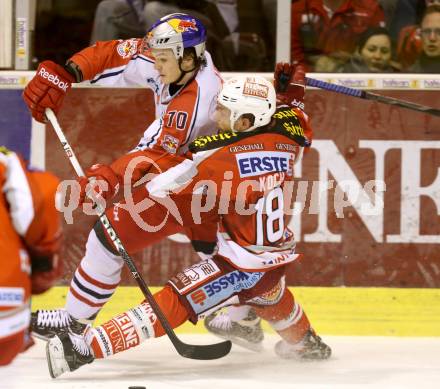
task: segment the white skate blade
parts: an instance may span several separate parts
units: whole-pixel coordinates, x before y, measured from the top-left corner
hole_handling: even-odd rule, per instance
[[[297,361],[303,360],[298,353],[299,352],[295,349],[285,345],[279,346],[278,343],[282,344],[280,340],[275,346],[275,352],[277,356],[283,359],[288,359],[299,360]]]
[[[258,343],[254,343],[248,342],[240,338],[236,337],[227,336],[223,336],[219,334],[214,333],[210,332],[214,335],[222,339],[229,340],[234,344],[241,347],[254,352],[261,352],[263,349],[263,341],[262,341]]]
[[[62,374],[71,371],[64,356],[64,352],[62,343],[59,337],[55,336],[56,337],[51,338],[46,345],[46,355],[48,364],[49,372],[52,378],[56,378]]]
[[[32,331],[31,330],[31,335],[36,338],[37,338],[46,342],[51,341],[49,340],[53,339],[53,336],[51,337],[44,336]]]

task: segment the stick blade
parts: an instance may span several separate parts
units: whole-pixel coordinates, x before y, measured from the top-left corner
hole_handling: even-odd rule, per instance
[[[225,356],[230,352],[232,345],[231,341],[228,340],[220,343],[205,345],[192,345],[184,343],[177,338],[177,343],[173,342],[176,349],[180,355],[186,358],[201,360],[212,360],[221,358]]]

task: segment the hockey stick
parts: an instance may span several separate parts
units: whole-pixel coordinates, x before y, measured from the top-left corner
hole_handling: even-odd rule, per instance
[[[440,116],[440,109],[430,107],[407,101],[381,95],[369,92],[362,90],[356,89],[322,81],[315,79],[306,77],[306,84],[309,86],[331,91],[343,94],[368,100],[372,100],[380,102],[386,104],[395,105],[400,107],[425,113],[436,116]]]
[[[162,326],[179,354],[184,357],[193,359],[204,360],[218,359],[228,354],[231,349],[232,343],[229,341],[208,345],[192,345],[182,342],[176,335],[165,316],[138,270],[134,262],[125,249],[116,232],[113,228],[102,207],[96,202],[97,206],[97,213],[103,226],[112,240],[114,245],[128,267],[154,312],[157,316]],[[45,112],[46,116],[52,125],[75,171],[78,176],[85,176],[83,171],[74,153],[63,132],[53,111],[48,107]]]

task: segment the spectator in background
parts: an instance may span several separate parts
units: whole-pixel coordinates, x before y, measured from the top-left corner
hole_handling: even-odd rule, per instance
[[[413,65],[423,50],[422,47],[423,43],[422,42],[420,23],[418,22],[417,24],[409,25],[401,29],[398,36],[397,45],[397,59],[402,65],[404,69],[406,69]],[[417,20],[420,21],[425,13],[427,7],[434,5],[440,5],[440,0],[423,0],[423,6],[417,8],[422,9]]]
[[[385,17],[385,23],[393,42],[397,42],[399,33],[404,27],[417,24],[419,19],[417,13],[419,7],[419,3],[424,3],[425,0],[378,0],[379,3],[384,11]]]
[[[98,41],[105,41],[115,39],[126,39],[136,37],[143,37],[150,25],[145,23],[144,14],[144,7],[147,0],[102,0],[97,7],[95,13],[91,38],[91,45]]]
[[[382,27],[376,27],[366,30],[360,37],[355,52],[348,63],[343,66],[342,71],[348,73],[386,73],[399,71],[399,65],[392,60],[393,56],[392,40],[388,30]]]
[[[101,41],[117,39],[123,39],[143,37],[148,29],[155,21],[168,14],[182,12],[191,14],[200,19],[211,31],[214,24],[217,33],[222,36],[226,36],[229,32],[224,20],[219,10],[221,2],[237,3],[235,0],[213,2],[205,0],[163,0],[159,1],[145,0],[103,0],[98,5],[96,9],[91,40],[92,45],[97,41]],[[228,15],[230,20],[234,20],[233,15]]]
[[[145,16],[148,25],[153,18],[162,16],[156,11],[158,7],[162,7],[166,4],[168,12],[184,12],[192,14],[201,20],[207,28],[208,33],[207,42],[207,47],[219,69],[225,71],[265,71],[273,69],[273,62],[268,61],[268,57],[275,57],[273,44],[266,44],[265,39],[271,42],[275,42],[276,10],[276,0],[181,0],[153,1],[149,0],[145,7]]]
[[[152,25],[155,21],[168,14],[181,12],[191,14],[200,20],[206,26],[208,33],[206,45],[219,69],[225,71],[263,71],[273,67],[272,63],[268,64],[267,55],[267,46],[263,38],[258,32],[258,28],[267,21],[258,10],[262,3],[253,1],[242,1],[240,5],[242,11],[246,8],[246,14],[258,14],[263,20],[255,20],[250,31],[243,31],[240,27],[238,0],[104,0],[99,3],[95,13],[91,42],[92,45],[97,41],[106,41],[116,39],[126,39],[143,37],[148,27]],[[273,14],[266,15],[271,23],[273,32],[276,21]],[[270,0],[265,3],[269,8],[271,4],[276,12],[275,0]],[[247,10],[252,6],[253,10]]]
[[[430,5],[426,10],[421,22],[421,29],[420,29],[422,40],[422,51],[417,60],[408,70],[409,72],[420,73],[440,73],[440,5]]]
[[[236,30],[238,26],[238,18],[236,6],[237,0],[159,0],[147,0],[143,12],[145,21],[147,26],[151,25],[160,18],[171,13],[182,12],[191,14],[198,18],[200,18],[209,31],[214,24],[218,36],[223,37]],[[208,21],[204,20],[206,18],[210,19]]]
[[[262,9],[264,13],[270,37],[272,42],[276,42],[277,17],[277,0],[262,0]]]
[[[334,71],[349,59],[355,49],[358,37],[368,28],[378,26],[384,26],[384,13],[377,0],[300,0],[292,3],[291,34],[291,62],[296,63],[303,63],[308,71]],[[318,68],[314,65],[324,55]],[[321,68],[323,63],[325,63],[325,69]]]

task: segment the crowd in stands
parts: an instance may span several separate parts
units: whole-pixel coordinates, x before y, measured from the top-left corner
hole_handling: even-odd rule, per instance
[[[423,73],[440,73],[440,0],[424,0],[422,5],[418,0],[298,0],[292,2],[291,45],[291,60],[303,64],[309,72],[354,72],[371,73],[394,72]],[[418,9],[421,15],[417,17]]]
[[[394,72],[417,73],[440,73],[440,0],[291,0],[291,61],[304,64],[308,72],[337,72],[370,73]],[[272,71],[275,61],[277,0],[103,0],[95,2],[93,20],[89,21],[90,27],[88,40],[79,47],[102,40],[142,37],[153,21],[162,16],[174,12],[187,12],[197,17],[206,25],[208,32],[207,47],[220,71]]]

